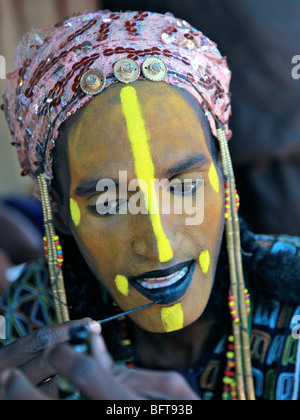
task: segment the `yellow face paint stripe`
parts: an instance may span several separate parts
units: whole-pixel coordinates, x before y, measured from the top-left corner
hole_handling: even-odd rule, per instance
[[[161,318],[164,328],[166,332],[170,332],[178,330],[183,328],[184,322],[184,316],[181,304],[179,303],[169,307],[162,308],[161,313]]]
[[[132,86],[126,86],[121,91],[120,96],[122,107],[122,111],[127,125],[128,135],[131,146],[134,159],[135,171],[137,178],[145,181],[145,185],[141,183],[140,188],[144,195],[146,204],[150,217],[157,243],[160,262],[167,262],[173,258],[173,254],[171,246],[164,232],[161,222],[158,205],[158,202],[155,190],[152,186],[155,176],[155,172],[149,144],[149,137],[146,129],[136,91]]]
[[[202,252],[199,257],[199,262],[203,273],[206,274],[207,274],[210,266],[210,255],[208,250],[206,250]]]
[[[129,290],[129,285],[128,280],[125,276],[119,275],[117,275],[115,279],[115,283],[118,290],[122,295],[127,296],[128,296]]]
[[[77,203],[74,199],[71,198],[70,201],[70,210],[71,218],[73,222],[76,227],[79,226],[81,219],[81,215],[79,207]]]
[[[209,179],[212,186],[215,192],[219,193],[220,186],[219,181],[218,175],[214,164],[212,162],[212,164],[209,171]]]

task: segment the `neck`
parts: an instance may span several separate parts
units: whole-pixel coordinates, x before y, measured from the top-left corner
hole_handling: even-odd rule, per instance
[[[200,319],[184,329],[167,334],[151,333],[144,330],[135,325],[133,326],[134,332],[136,356],[137,361],[146,367],[158,369],[191,368],[202,355],[208,345],[219,337],[218,329],[216,323],[210,318],[205,319],[201,317]]]

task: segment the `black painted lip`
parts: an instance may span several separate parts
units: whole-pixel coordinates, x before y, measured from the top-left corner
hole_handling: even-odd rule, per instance
[[[135,289],[149,300],[158,302],[158,304],[164,305],[173,303],[179,300],[184,296],[188,289],[191,283],[193,277],[195,266],[195,260],[190,260],[190,261],[179,264],[170,268],[166,270],[158,270],[144,273],[143,275],[135,277],[131,277],[128,279],[130,283]],[[185,267],[189,267],[188,271],[184,277],[178,282],[170,286],[165,287],[156,289],[147,289],[140,285],[136,280],[146,278],[154,278],[165,277],[179,271]]]
[[[182,263],[180,263],[165,270],[157,270],[146,272],[142,274],[137,276],[133,276],[129,277],[128,281],[133,281],[146,278],[155,278],[166,277],[178,271],[179,271],[185,267],[189,266],[195,260],[189,260],[191,261],[186,261]]]

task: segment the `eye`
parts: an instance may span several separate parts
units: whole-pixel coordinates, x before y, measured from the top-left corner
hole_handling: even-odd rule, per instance
[[[98,200],[96,204],[97,205],[92,205],[88,206],[89,210],[98,214],[101,216],[108,216],[117,214],[121,206],[122,206],[128,201],[124,199],[119,199],[108,201],[108,198],[104,201]]]
[[[171,181],[171,186],[170,184],[169,191],[171,192],[175,195],[184,195],[191,194],[195,193],[203,182],[203,179],[198,179],[196,180],[177,180]]]

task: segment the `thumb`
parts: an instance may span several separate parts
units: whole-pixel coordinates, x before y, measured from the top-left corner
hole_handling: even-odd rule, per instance
[[[49,400],[51,399],[38,391],[26,378],[20,371],[16,370],[7,370],[2,373],[0,381],[1,383],[1,389],[4,396],[4,400]]]

